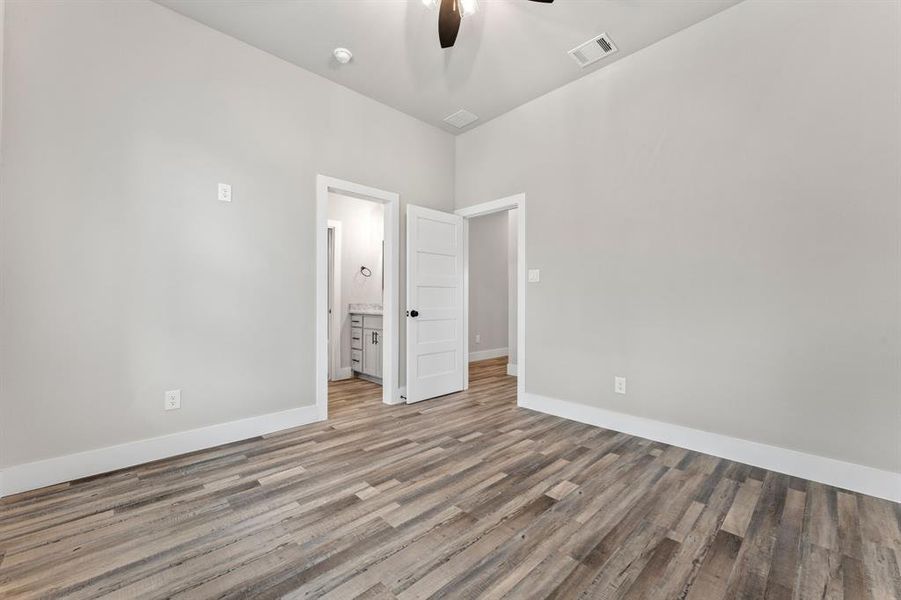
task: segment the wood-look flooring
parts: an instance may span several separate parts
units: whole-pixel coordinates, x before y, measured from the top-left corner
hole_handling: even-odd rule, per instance
[[[475,365],[470,391],[410,406],[384,406],[377,386],[357,379],[332,385],[329,421],[4,499],[0,504],[0,598],[435,598],[818,599],[901,598],[899,507],[893,503],[515,407],[515,380],[505,375],[504,358]]]

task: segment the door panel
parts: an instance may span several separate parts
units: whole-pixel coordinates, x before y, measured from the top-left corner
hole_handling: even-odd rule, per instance
[[[411,403],[462,390],[464,379],[463,347],[463,220],[460,216],[411,205],[407,205],[407,402]]]
[[[376,330],[372,329],[363,329],[363,343],[364,347],[363,354],[363,373],[375,377],[379,376],[379,370],[378,366],[380,349],[376,342]]]

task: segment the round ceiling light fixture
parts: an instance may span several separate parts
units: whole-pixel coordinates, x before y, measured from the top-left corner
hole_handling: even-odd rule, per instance
[[[337,47],[333,52],[335,59],[341,64],[346,64],[350,62],[353,57],[351,51],[347,49],[342,47]]]

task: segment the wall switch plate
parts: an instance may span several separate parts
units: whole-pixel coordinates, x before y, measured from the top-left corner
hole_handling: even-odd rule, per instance
[[[476,344],[480,344],[481,342],[481,338],[480,334],[476,334],[475,337],[475,342]]]
[[[225,202],[231,202],[231,185],[223,183],[218,183],[218,200]]]
[[[533,283],[540,281],[540,269],[528,269],[528,282]]]
[[[180,409],[181,402],[180,401],[180,390],[171,390],[165,392],[165,397],[164,410],[171,410]]]
[[[615,376],[615,384],[614,389],[616,393],[621,394],[626,394],[626,378],[624,377]]]

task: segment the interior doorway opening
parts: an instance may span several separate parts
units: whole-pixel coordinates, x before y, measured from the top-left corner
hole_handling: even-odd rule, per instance
[[[317,209],[316,238],[317,269],[316,286],[316,406],[322,419],[328,416],[328,381],[361,375],[382,385],[382,402],[394,404],[402,401],[398,391],[398,278],[399,194],[334,178],[318,175],[317,180]],[[364,331],[370,334],[368,361],[364,367]],[[332,203],[348,210],[329,211]],[[359,329],[358,340],[352,339]]]
[[[472,363],[492,359],[506,358],[505,368],[508,375],[516,376],[516,340],[517,288],[516,283],[518,209],[512,209],[478,216],[468,219],[467,249],[468,255],[468,317],[467,322],[468,344],[468,363]]]
[[[467,363],[499,357],[506,350],[507,362],[507,374],[517,377],[517,403],[521,404],[525,390],[526,330],[525,317],[527,272],[526,265],[526,202],[525,193],[507,197],[457,210],[456,214],[464,218],[464,246],[465,294],[464,327],[465,343],[464,356]],[[506,265],[505,286],[497,286],[498,271],[483,272],[480,267],[474,267],[474,261],[484,257],[486,252],[504,256]],[[488,238],[503,238],[504,246],[473,247],[473,242],[480,244],[481,240],[473,235],[473,227],[482,227],[488,221],[476,222],[479,218],[493,216],[493,223],[488,225]],[[504,307],[498,308],[489,296],[500,287],[505,287]],[[490,322],[492,313],[501,314],[506,321],[506,328]],[[486,340],[481,331],[484,325],[495,326],[490,338]],[[466,370],[465,388],[469,389],[469,369]],[[501,346],[499,340],[506,338],[506,347]],[[501,232],[504,225],[506,231],[492,234],[490,230]],[[499,338],[498,330],[505,333]]]
[[[329,307],[329,348],[330,366],[329,381],[337,381],[355,377],[365,379],[378,385],[382,384],[384,363],[381,350],[386,336],[384,330],[384,204],[370,200],[347,196],[336,192],[330,192],[328,200],[328,221],[330,246],[329,279],[330,300]]]

